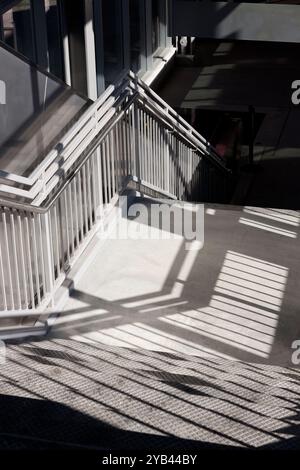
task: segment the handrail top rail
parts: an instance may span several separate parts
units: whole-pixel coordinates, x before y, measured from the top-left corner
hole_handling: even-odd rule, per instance
[[[167,103],[158,95],[145,83],[135,74],[131,70],[128,74],[131,79],[133,80],[143,89],[150,95],[153,100],[158,102],[166,111],[166,114],[173,116],[177,120],[179,125],[180,125],[185,129],[192,135],[200,142],[209,148],[209,149],[217,158],[221,164],[221,166],[224,166],[223,161],[214,148],[203,136],[184,119]],[[225,166],[224,170],[229,171]]]
[[[80,117],[66,133],[55,148],[51,149],[47,155],[43,160],[32,172],[28,177],[27,177],[9,172],[0,169],[0,177],[18,183],[25,185],[30,186],[37,182],[41,175],[50,164],[59,156],[61,151],[66,148],[71,140],[84,126],[112,95],[117,90],[122,87],[118,81],[118,85],[110,85],[98,99],[92,103]]]
[[[139,79],[137,75],[130,71],[122,76],[117,84],[109,86],[103,94],[94,102],[88,108],[74,125],[68,131],[57,146],[49,152],[47,156],[28,178],[3,172],[0,169],[0,178],[30,187],[28,190],[0,183],[0,192],[9,194],[8,199],[0,196],[0,205],[19,209],[35,211],[38,207],[43,213],[42,201],[46,200],[54,188],[48,192],[38,204],[33,203],[38,193],[47,191],[48,184],[69,161],[81,141],[87,150],[95,139],[99,141],[109,121],[114,121],[116,109],[131,99],[148,100],[147,105],[151,106],[156,118],[165,124],[168,123],[170,127],[202,155],[207,158],[220,169],[227,173],[231,173],[215,150],[204,137],[200,134],[148,86]],[[30,200],[27,202],[16,201],[12,195]],[[72,162],[76,163],[80,156],[75,152]],[[68,175],[65,182],[69,181]]]

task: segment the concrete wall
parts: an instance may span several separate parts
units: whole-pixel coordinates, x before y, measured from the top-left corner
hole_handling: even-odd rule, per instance
[[[218,2],[213,2],[209,0],[197,1],[192,1],[170,0],[171,6],[171,16],[170,33],[174,36],[192,36],[204,38],[233,39],[263,41],[300,42],[300,5],[248,3]]]

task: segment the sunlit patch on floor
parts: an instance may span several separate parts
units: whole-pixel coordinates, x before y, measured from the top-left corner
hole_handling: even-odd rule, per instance
[[[255,228],[290,238],[296,239],[298,237],[298,233],[283,226],[288,225],[286,226],[300,227],[300,214],[296,211],[276,209],[264,208],[246,206],[242,209],[244,213],[254,217],[255,218],[241,217],[239,223]],[[270,224],[265,221],[261,222],[261,218],[277,222],[276,225]]]
[[[278,313],[281,307],[288,273],[287,268],[259,259],[229,251],[228,250],[214,290],[219,295],[213,295],[208,307],[190,310],[160,318],[160,320],[176,326],[213,339],[259,356],[267,358],[270,353],[275,336],[278,319]]]

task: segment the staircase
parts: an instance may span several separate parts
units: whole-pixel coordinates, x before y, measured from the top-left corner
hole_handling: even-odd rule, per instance
[[[296,211],[227,205],[235,182],[234,176],[212,146],[136,76],[131,73],[111,87],[81,115],[30,174],[21,176],[2,170],[0,210],[0,338],[6,339],[6,356],[0,356],[2,396],[0,419],[2,424],[1,449],[139,450],[207,449],[250,448],[294,448],[299,446],[299,371],[297,367],[299,337],[298,318],[300,299],[299,250],[300,214]],[[173,210],[174,218],[167,229],[140,216],[143,207]],[[200,213],[195,241],[175,231],[178,212],[184,221],[189,214],[193,223]],[[113,237],[116,223],[138,235],[129,237]],[[126,194],[129,205],[119,218],[119,203]],[[154,237],[146,237],[150,228]]]
[[[47,318],[57,305],[56,294],[101,227],[108,219],[109,215],[123,193],[132,185],[149,193],[183,201],[209,201],[228,202],[234,182],[231,172],[211,145],[156,94],[133,74],[129,72],[116,86],[110,86],[103,95],[86,110],[33,170],[25,176],[2,170],[0,188],[1,233],[0,242],[0,284],[1,336],[5,338],[46,332]]]

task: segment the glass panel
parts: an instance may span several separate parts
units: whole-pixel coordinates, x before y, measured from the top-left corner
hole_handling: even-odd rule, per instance
[[[152,0],[152,51],[155,52],[159,46],[160,44],[160,25],[159,4],[159,0]]]
[[[59,143],[62,136],[70,126],[85,110],[90,103],[64,84],[37,69],[35,65],[29,64],[14,53],[0,46],[1,79],[6,85],[6,104],[1,105],[0,120],[0,169],[20,175],[28,175],[43,159],[47,153]]]
[[[87,95],[87,80],[86,63],[85,40],[84,33],[85,11],[84,0],[64,0],[63,4],[67,30],[68,34],[70,56],[71,78],[72,87],[84,94]]]
[[[44,0],[45,2],[46,23],[47,27],[48,55],[49,61],[49,69],[51,73],[58,77],[62,79],[64,78],[63,65],[63,61],[62,44],[60,26],[59,18],[58,1],[56,0]]]
[[[122,5],[120,0],[106,0],[102,2],[103,39],[104,45],[104,75],[106,84],[113,83],[124,68],[123,45],[122,11]]]
[[[3,20],[3,28],[4,42],[34,62],[35,59],[35,55],[32,22],[32,14],[30,0],[23,0],[14,7],[5,13],[2,18]]]
[[[139,71],[141,67],[141,60],[142,46],[141,35],[140,12],[140,0],[130,0],[129,8],[130,18],[130,51],[131,69],[135,72]]]

